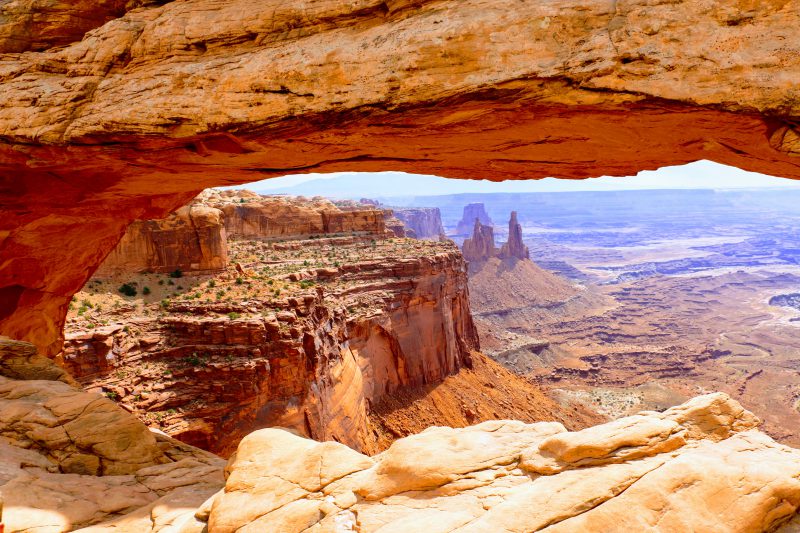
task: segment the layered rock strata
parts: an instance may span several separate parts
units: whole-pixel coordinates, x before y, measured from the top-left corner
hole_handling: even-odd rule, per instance
[[[706,159],[774,175],[798,178],[797,87],[792,82],[800,67],[796,30],[800,16],[797,1],[755,3],[734,7],[692,0],[680,3],[586,1],[568,5],[504,0],[482,1],[312,3],[189,0],[136,9],[88,32],[81,41],[44,51],[4,55],[0,63],[0,162],[1,190],[0,332],[35,341],[49,356],[59,352],[59,335],[71,295],[80,289],[134,220],[164,217],[206,187],[246,182],[289,173],[396,170],[469,178],[486,175],[489,179],[630,175],[640,170]],[[2,33],[23,36],[15,41],[56,42],[40,38],[42,3],[22,2],[3,12]],[[57,32],[76,40],[86,29],[68,19]],[[69,3],[88,7],[101,23],[109,1]]]
[[[483,203],[471,203],[463,207],[463,214],[461,219],[458,223],[455,232],[459,235],[469,235],[473,228],[476,220],[484,226],[493,227],[493,222],[486,211]]]
[[[85,392],[57,379],[63,372],[49,360],[37,355],[35,346],[0,337],[0,494],[0,503],[3,507],[2,522],[8,531],[35,531],[45,533],[72,531],[106,522],[97,531],[108,531],[114,527],[107,523],[123,516],[131,531],[157,530],[173,522],[178,511],[197,507],[224,485],[223,461],[211,454],[149,431],[139,420],[102,395]],[[190,515],[179,521],[183,526],[195,521]]]
[[[227,467],[226,488],[203,505],[197,514],[211,532],[271,530],[292,532],[309,531],[435,531],[439,532],[608,531],[788,531],[800,505],[800,452],[776,443],[756,429],[758,419],[724,394],[702,396],[661,413],[648,412],[577,432],[568,432],[558,423],[525,424],[511,421],[492,421],[461,429],[436,427],[398,441],[380,455],[369,458],[334,442],[316,443],[280,429],[264,429],[246,437]]]
[[[452,243],[408,240],[373,240],[365,236],[272,243],[232,240],[232,254],[236,263],[225,275],[195,279],[182,277],[180,289],[152,275],[138,282],[154,288],[141,306],[105,292],[104,286],[91,283],[71,315],[61,364],[88,388],[106,392],[149,423],[186,442],[224,454],[232,453],[239,439],[254,429],[277,425],[291,427],[318,440],[334,439],[365,451],[375,451],[375,437],[369,430],[369,406],[399,390],[436,382],[470,364],[471,352],[479,347],[469,308],[465,262]]]
[[[325,198],[317,197],[310,199],[299,197],[271,196],[262,196],[247,190],[224,191],[208,190],[200,196],[199,201],[219,209],[224,213],[225,226],[229,237],[243,239],[284,240],[340,234],[385,236],[386,230],[383,210],[367,206],[353,206],[342,208]]]
[[[179,209],[165,219],[133,222],[128,228],[124,236],[98,269],[97,276],[101,277],[116,276],[134,272],[172,272],[178,270],[185,272],[211,272],[224,270],[228,263],[227,239],[223,214],[220,210],[200,204],[193,204]]]
[[[463,243],[462,250],[465,260],[472,262],[479,262],[487,260],[497,255],[497,249],[495,245],[493,227],[484,225],[476,218],[471,238],[467,238]]]
[[[439,208],[391,208],[394,214],[412,232],[415,238],[426,239],[438,239],[445,234],[441,218],[441,214]]]

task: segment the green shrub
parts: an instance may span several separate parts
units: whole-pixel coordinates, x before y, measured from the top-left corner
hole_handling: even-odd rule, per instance
[[[179,278],[183,277],[183,274],[181,270],[179,269],[177,269],[169,273],[169,276],[172,278]]]
[[[230,312],[229,314],[228,312],[228,317],[230,320],[234,320],[239,318],[240,316],[240,314],[236,312]]]
[[[125,283],[118,288],[118,292],[119,292],[126,296],[132,297],[137,295],[137,291],[135,286],[129,283]]]
[[[145,286],[144,288],[143,286],[142,293],[143,295],[147,295],[151,294],[151,291],[149,287]]]

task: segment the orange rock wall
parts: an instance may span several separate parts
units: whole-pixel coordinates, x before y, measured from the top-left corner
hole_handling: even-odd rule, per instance
[[[351,209],[343,210],[324,198],[307,199],[287,197],[260,196],[248,191],[236,191],[226,194],[208,190],[204,195],[206,202],[218,208],[223,212],[227,234],[234,238],[274,240],[289,239],[345,233],[384,235],[386,229],[383,211],[378,209]]]
[[[68,337],[61,364],[87,387],[105,387],[115,393],[119,401],[141,415],[148,411],[181,410],[166,431],[183,441],[225,455],[231,453],[243,436],[258,428],[273,426],[291,427],[318,440],[336,440],[365,451],[375,450],[375,436],[369,432],[368,407],[401,388],[435,383],[470,363],[470,352],[480,347],[469,309],[466,266],[458,250],[446,254],[388,263],[343,265],[337,274],[341,279],[364,281],[364,285],[351,290],[383,298],[380,307],[361,312],[336,305],[319,293],[309,292],[305,298],[290,298],[284,308],[261,319],[204,318],[202,304],[172,303],[169,317],[141,322],[142,332],[135,337],[119,326]],[[204,364],[189,365],[182,362],[198,356]],[[197,404],[197,398],[213,398],[213,403]]]
[[[133,222],[128,228],[123,238],[101,265],[96,275],[100,277],[118,275],[133,272],[171,272],[177,269],[186,272],[201,272],[218,271],[224,269],[228,262],[226,235],[222,211],[202,205],[195,204],[181,208],[165,219]]]

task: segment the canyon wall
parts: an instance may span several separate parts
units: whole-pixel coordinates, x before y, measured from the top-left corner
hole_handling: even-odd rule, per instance
[[[197,204],[193,204],[179,209],[165,219],[138,221],[130,225],[122,239],[100,266],[97,272],[98,277],[116,276],[134,272],[171,272],[177,270],[184,272],[210,272],[224,270],[228,263],[227,240],[223,214],[220,210]]]
[[[289,173],[394,170],[467,178],[509,179],[633,174],[641,170],[705,159],[769,174],[799,178],[796,79],[800,65],[796,29],[800,20],[798,0],[726,5],[689,0],[681,4],[592,0],[563,4],[493,0],[346,3],[314,1],[298,6],[275,0],[255,3],[248,1],[191,0],[150,5],[131,11],[85,33],[84,17],[61,19],[54,30],[66,39],[43,38],[42,3],[23,2],[3,12],[1,32],[14,36],[3,52],[64,44],[38,52],[5,54],[0,61],[0,203],[4,210],[0,226],[0,332],[32,340],[52,355],[59,351],[60,333],[70,298],[84,284],[134,220],[163,217],[209,186],[241,183]],[[90,7],[89,25],[102,24],[111,3],[98,0],[70,4]]]
[[[402,221],[405,226],[412,231],[416,238],[425,239],[436,239],[445,234],[442,223],[440,210],[437,208],[392,208],[395,216]]]
[[[201,196],[201,201],[219,209],[224,213],[225,227],[228,235],[234,238],[278,240],[337,234],[367,234],[384,237],[386,229],[383,211],[365,206],[342,209],[329,200],[321,197],[310,199],[295,197],[261,196],[249,191],[223,191],[207,190]]]
[[[122,324],[69,332],[60,363],[88,389],[106,392],[147,421],[160,424],[171,435],[183,441],[227,456],[242,437],[257,428],[272,426],[290,427],[318,440],[334,439],[364,451],[377,450],[368,420],[369,406],[404,388],[435,383],[469,365],[472,351],[480,347],[469,309],[466,266],[458,249],[447,244],[440,251],[418,256],[355,261],[333,268],[312,268],[287,275],[300,285],[291,296],[263,299],[244,298],[215,303],[174,300],[164,305],[160,316],[140,315]],[[305,250],[310,258],[322,254],[323,238],[282,245],[293,258],[296,250]],[[254,274],[244,273],[248,284],[258,282]],[[363,249],[372,250],[368,239]]]

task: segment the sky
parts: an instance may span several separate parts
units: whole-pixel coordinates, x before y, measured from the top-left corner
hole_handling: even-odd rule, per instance
[[[549,178],[538,180],[521,180],[498,182],[483,180],[460,180],[398,172],[363,173],[349,172],[318,174],[291,175],[242,185],[233,188],[245,188],[263,194],[278,194],[317,195],[344,198],[379,197],[383,198],[417,195],[441,195],[467,193],[518,192],[547,192],[664,189],[736,189],[751,188],[800,187],[800,181],[785,179],[754,173],[708,161],[699,161],[681,166],[664,167],[656,171],[644,171],[633,177],[602,177],[583,180],[573,180]]]

